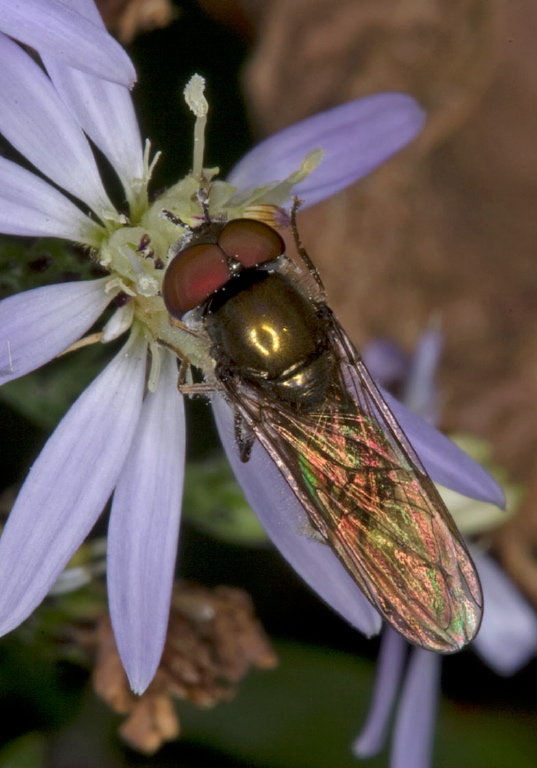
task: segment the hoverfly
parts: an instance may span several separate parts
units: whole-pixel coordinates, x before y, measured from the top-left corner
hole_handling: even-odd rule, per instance
[[[334,552],[374,607],[407,640],[426,649],[447,653],[455,651],[475,637],[482,613],[482,593],[474,564],[450,515],[410,443],[398,425],[350,341],[327,304],[321,279],[299,241],[294,219],[296,206],[291,217],[297,248],[310,276],[309,285],[297,278],[296,266],[288,259],[283,239],[274,228],[256,219],[211,220],[206,212],[206,222],[191,231],[188,242],[172,259],[163,278],[163,297],[169,314],[178,321],[193,322],[208,339],[215,364],[214,385],[233,408],[237,446],[242,461],[247,463],[254,440],[259,440],[306,511],[314,531]]]

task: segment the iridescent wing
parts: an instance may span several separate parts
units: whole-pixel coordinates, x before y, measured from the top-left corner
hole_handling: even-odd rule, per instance
[[[426,649],[448,653],[459,649],[474,637],[479,627],[482,611],[482,594],[477,573],[463,541],[436,489],[341,327],[327,309],[327,320],[337,362],[324,402],[312,410],[302,413],[270,399],[237,380],[220,382],[233,406],[271,456],[307,512],[313,528],[334,551],[370,601],[391,625],[411,642]]]

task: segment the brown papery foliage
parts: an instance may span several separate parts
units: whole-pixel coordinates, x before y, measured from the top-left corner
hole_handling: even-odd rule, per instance
[[[277,665],[277,658],[268,638],[256,617],[251,599],[243,590],[222,586],[210,589],[201,586],[176,582],[173,590],[168,629],[162,657],[154,678],[145,692],[140,697],[131,691],[117,648],[109,616],[103,616],[89,645],[97,648],[96,663],[93,680],[96,693],[115,711],[127,716],[119,730],[122,737],[132,748],[147,754],[154,754],[165,742],[178,738],[181,726],[173,702],[179,698],[199,708],[210,708],[220,702],[233,699],[242,680],[252,668],[271,669]]]
[[[96,0],[96,3],[108,29],[113,34],[125,45],[131,42],[136,36],[154,29],[166,27],[172,22],[177,15],[177,11],[171,0]]]

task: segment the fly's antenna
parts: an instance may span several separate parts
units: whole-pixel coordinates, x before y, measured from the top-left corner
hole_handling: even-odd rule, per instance
[[[203,214],[203,224],[209,226],[213,223],[209,211],[209,193],[204,187],[200,187],[195,194]],[[176,226],[187,230],[187,232],[192,233],[199,230],[199,225],[193,227],[171,211],[167,209],[161,209],[160,216]]]
[[[326,291],[318,271],[306,251],[302,243],[298,230],[296,219],[296,214],[302,202],[297,196],[294,196],[290,216],[291,228],[297,251],[300,256],[306,265],[309,271],[315,280],[322,294],[323,300],[326,300]]]
[[[172,212],[166,209],[161,209],[160,216],[176,226],[187,230],[192,233],[195,230],[192,226],[184,221],[178,216]]]

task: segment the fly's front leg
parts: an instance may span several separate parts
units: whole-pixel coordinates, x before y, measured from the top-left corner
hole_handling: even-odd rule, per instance
[[[178,384],[178,389],[181,394],[192,397],[199,396],[203,396],[207,397],[214,393],[216,390],[215,386],[209,382],[199,382],[201,383],[182,384]]]
[[[177,388],[181,394],[191,396],[209,396],[215,392],[216,388],[212,382],[194,382],[192,379],[190,364],[185,360],[181,360],[181,362],[178,374]]]
[[[309,271],[316,283],[321,293],[321,299],[326,302],[326,292],[319,273],[306,251],[302,243],[298,230],[296,219],[296,215],[301,202],[297,196],[294,196],[293,201],[293,205],[291,211],[291,228],[297,251],[300,256],[306,265]]]

